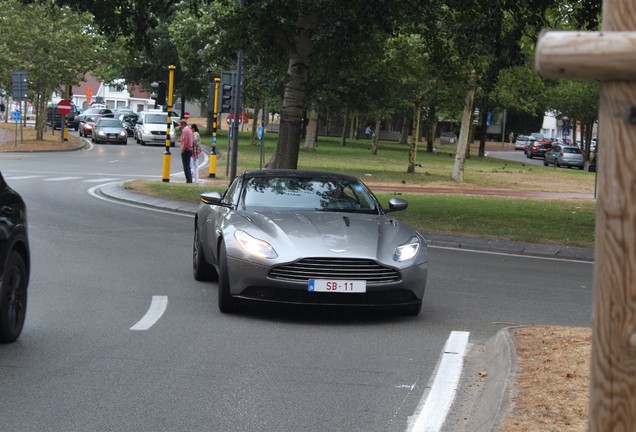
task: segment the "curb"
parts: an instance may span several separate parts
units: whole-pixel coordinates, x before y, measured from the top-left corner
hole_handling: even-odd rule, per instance
[[[507,328],[500,330],[483,345],[471,346],[470,350],[464,361],[464,369],[461,380],[461,386],[458,390],[457,396],[452,406],[451,411],[444,424],[442,431],[447,432],[490,432],[496,430],[502,420],[511,408],[510,403],[514,389],[514,377],[516,365],[516,356],[514,344]]]

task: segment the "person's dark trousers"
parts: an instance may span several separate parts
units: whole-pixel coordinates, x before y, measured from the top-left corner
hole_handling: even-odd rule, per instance
[[[192,183],[192,175],[190,166],[191,162],[192,152],[191,150],[186,150],[181,153],[182,162],[185,176],[186,178],[186,183]]]

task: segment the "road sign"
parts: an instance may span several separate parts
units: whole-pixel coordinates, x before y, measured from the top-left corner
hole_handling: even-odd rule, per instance
[[[258,139],[262,139],[263,137],[263,125],[261,124],[259,124],[257,130],[257,137]]]
[[[27,99],[28,95],[28,73],[25,71],[12,71],[12,99],[22,100]]]
[[[17,111],[14,111],[12,116],[13,120],[17,122],[21,120],[21,112],[19,110],[15,110]]]
[[[190,117],[190,113],[188,112],[184,112],[183,117],[184,119],[188,120]]]
[[[57,110],[60,114],[65,115],[69,114],[71,110],[71,103],[67,100],[60,100],[57,106]]]

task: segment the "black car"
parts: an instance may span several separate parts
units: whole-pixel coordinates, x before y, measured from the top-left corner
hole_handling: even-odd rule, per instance
[[[134,136],[134,128],[136,124],[139,117],[138,114],[132,112],[130,113],[120,113],[117,117],[123,124],[127,131],[128,136]]]
[[[26,206],[20,195],[9,186],[0,174],[0,293],[0,343],[9,343],[15,341],[20,335],[24,325],[27,302],[27,293],[30,271],[30,253],[27,230]]]
[[[64,116],[57,111],[57,103],[50,103],[47,107],[46,121],[48,126],[54,129],[62,129],[63,124]],[[69,129],[74,129],[76,132],[78,129],[80,120],[79,117],[80,113],[79,109],[75,104],[71,104],[71,109],[68,115],[68,125]]]

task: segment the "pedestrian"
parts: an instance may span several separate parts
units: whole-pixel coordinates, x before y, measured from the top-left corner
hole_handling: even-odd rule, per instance
[[[5,115],[6,107],[4,103],[5,102],[0,102],[0,121],[4,120],[5,119]]]
[[[373,134],[373,130],[370,125],[368,125],[365,130],[365,136],[368,140],[369,139],[371,138]]]
[[[202,151],[201,146],[201,139],[199,131],[197,124],[193,124],[190,126],[193,132],[193,137],[192,164],[192,180],[195,184],[199,182],[199,171],[198,158]]]
[[[181,119],[179,124],[179,128],[181,132],[179,139],[183,168],[186,179],[186,183],[192,183],[191,163],[193,147],[193,131],[188,125],[186,119]]]
[[[515,137],[514,132],[511,132],[509,136],[510,143],[514,143]]]

